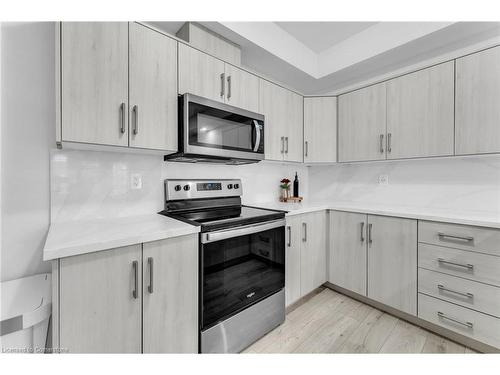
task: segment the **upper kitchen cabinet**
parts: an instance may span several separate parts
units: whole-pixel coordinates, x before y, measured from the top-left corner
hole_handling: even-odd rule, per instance
[[[289,90],[285,89],[266,80],[260,78],[259,103],[259,112],[265,116],[265,156],[267,160],[289,161],[302,162],[303,124],[303,97]]]
[[[130,23],[129,91],[130,145],[132,147],[177,151],[177,42],[157,32],[136,23]]]
[[[124,22],[70,22],[61,24],[61,52],[60,61],[61,77],[61,137],[63,141],[124,146],[128,146],[128,24]]]
[[[223,61],[190,47],[182,43],[179,43],[178,52],[178,94],[190,93],[214,100],[224,102],[225,92],[225,65]]]
[[[454,63],[451,61],[396,78],[387,82],[387,159],[439,156],[453,155],[454,151]]]
[[[500,91],[500,47],[496,47],[464,57],[456,60],[456,86],[455,151],[457,155],[500,152],[500,107],[499,103]]]
[[[337,158],[337,97],[311,97],[309,98],[304,98],[304,162],[310,163],[317,162],[336,162]]]
[[[364,88],[339,96],[338,135],[338,153],[340,162],[378,160],[382,160],[386,158],[385,148],[386,140],[386,83],[382,83]]]
[[[225,103],[254,112],[258,113],[259,109],[259,78],[256,76],[243,70],[229,64],[225,64],[226,87],[225,94]]]

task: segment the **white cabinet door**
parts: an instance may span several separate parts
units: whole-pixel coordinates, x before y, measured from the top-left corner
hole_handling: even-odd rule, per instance
[[[225,96],[225,66],[224,62],[202,52],[188,46],[182,43],[178,43],[178,94],[190,93],[214,100],[224,102]]]
[[[229,64],[225,64],[226,90],[225,100],[227,104],[258,113],[259,109],[259,78],[256,76],[243,70]]]
[[[129,106],[130,125],[129,134],[131,147],[176,151],[178,142],[177,135],[177,42],[157,32],[136,23],[130,23],[130,55],[129,66],[130,72],[129,91],[130,95]]]
[[[311,97],[309,98],[304,98],[304,162],[337,162],[337,97]]]
[[[457,155],[500,152],[500,47],[496,47],[464,57],[456,60],[456,79],[455,134],[456,138],[455,151]]]
[[[328,279],[331,283],[362,295],[366,295],[367,275],[367,214],[362,214],[337,211],[332,211],[330,215],[329,274]]]
[[[285,294],[286,306],[288,306],[300,299],[301,295],[301,224],[300,215],[293,216],[286,217],[286,226],[285,271]]]
[[[259,100],[259,112],[265,116],[265,123],[264,127],[265,137],[265,158],[268,160],[283,160],[284,156],[284,141],[287,125],[287,90],[280,87],[264,79],[260,79]]]
[[[127,109],[128,95],[128,24],[124,22],[62,22],[61,39],[61,90],[62,112],[62,141],[124,146],[128,146],[128,113]]]
[[[285,124],[285,143],[284,158],[286,161],[297,162],[303,162],[303,97],[291,91],[285,90],[287,101],[286,99]]]
[[[386,142],[386,83],[382,83],[364,88],[339,96],[338,143],[338,150],[339,162],[377,160],[382,160],[386,158],[385,148]]]
[[[60,293],[59,297],[60,341],[60,347],[68,349],[70,353],[141,353],[141,311],[142,307],[141,244],[60,259],[59,281]]]
[[[143,244],[144,281],[143,314],[143,353],[198,353],[198,239],[196,235],[189,235]]]
[[[387,82],[387,159],[422,157],[453,155],[454,151],[454,63],[451,61],[396,78]]]
[[[326,259],[326,214],[324,210],[317,212],[300,215],[301,223],[301,255],[300,259],[301,269],[300,277],[301,283],[301,296],[304,296],[323,284],[326,280],[326,272],[327,268]]]
[[[397,309],[413,315],[417,315],[417,220],[368,215],[368,297]]]

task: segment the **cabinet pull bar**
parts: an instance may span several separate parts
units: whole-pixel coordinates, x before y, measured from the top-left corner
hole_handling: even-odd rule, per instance
[[[380,153],[384,153],[383,141],[384,135],[382,134],[380,134]]]
[[[387,151],[390,153],[392,150],[391,139],[392,141],[392,135],[393,134],[389,133],[387,135]]]
[[[302,240],[303,242],[307,242],[307,223],[304,222],[302,223],[304,231],[304,235]]]
[[[284,152],[284,138],[286,137],[281,137],[281,154],[285,153]]]
[[[134,105],[133,108],[134,122],[133,134],[136,135],[138,134],[138,105]]]
[[[288,154],[288,137],[285,137],[286,146],[285,150],[285,154]]]
[[[360,241],[363,242],[365,241],[364,234],[364,227],[365,223],[363,222],[361,222],[360,225]]]
[[[287,226],[288,234],[288,241],[287,246],[290,247],[291,247],[291,226]]]
[[[133,269],[134,273],[134,288],[132,292],[132,295],[134,299],[137,299],[138,297],[138,261],[133,261],[132,264]]]
[[[124,134],[126,130],[125,127],[125,104],[123,101],[120,106],[120,131],[123,135]]]
[[[305,141],[305,157],[308,157],[308,141]]]
[[[373,243],[372,238],[372,224],[370,224],[372,223],[368,224],[368,241],[371,245],[372,241]]]
[[[444,286],[440,284],[438,284],[437,287],[440,291],[444,291],[452,293],[463,296],[468,298],[472,298],[475,296],[471,293],[467,293],[456,291],[452,289],[447,288]]]
[[[228,101],[231,97],[231,76],[228,76],[227,79],[228,88],[227,95],[227,96]]]
[[[469,270],[473,270],[474,266],[475,265],[469,264],[463,264],[450,261],[448,261],[442,258],[439,258],[437,259],[438,263],[454,265],[455,266],[466,268]]]
[[[451,317],[447,316],[443,313],[438,311],[437,314],[439,318],[445,319],[456,323],[464,326],[471,329],[473,328],[473,323],[469,322],[464,322]]]
[[[438,236],[440,240],[442,240],[446,238],[450,238],[455,240],[459,240],[469,242],[473,242],[474,240],[474,238],[470,236],[463,236],[448,234],[442,232],[438,232]]]
[[[152,257],[148,257],[149,276],[149,280],[148,291],[151,295],[153,292],[153,279],[154,281],[153,274],[153,259]]]
[[[225,73],[220,74],[221,86],[220,97],[223,98],[224,98],[225,94]]]

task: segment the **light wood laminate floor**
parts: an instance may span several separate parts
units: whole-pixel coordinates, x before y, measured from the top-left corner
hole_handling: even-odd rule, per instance
[[[245,350],[244,353],[475,353],[475,351],[425,330],[330,289],[326,288],[287,314],[284,323]]]

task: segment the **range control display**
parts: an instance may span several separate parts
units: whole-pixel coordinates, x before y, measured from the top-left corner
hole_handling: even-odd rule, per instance
[[[222,184],[220,183],[198,183],[196,184],[197,188],[197,191],[207,191],[222,190]]]

